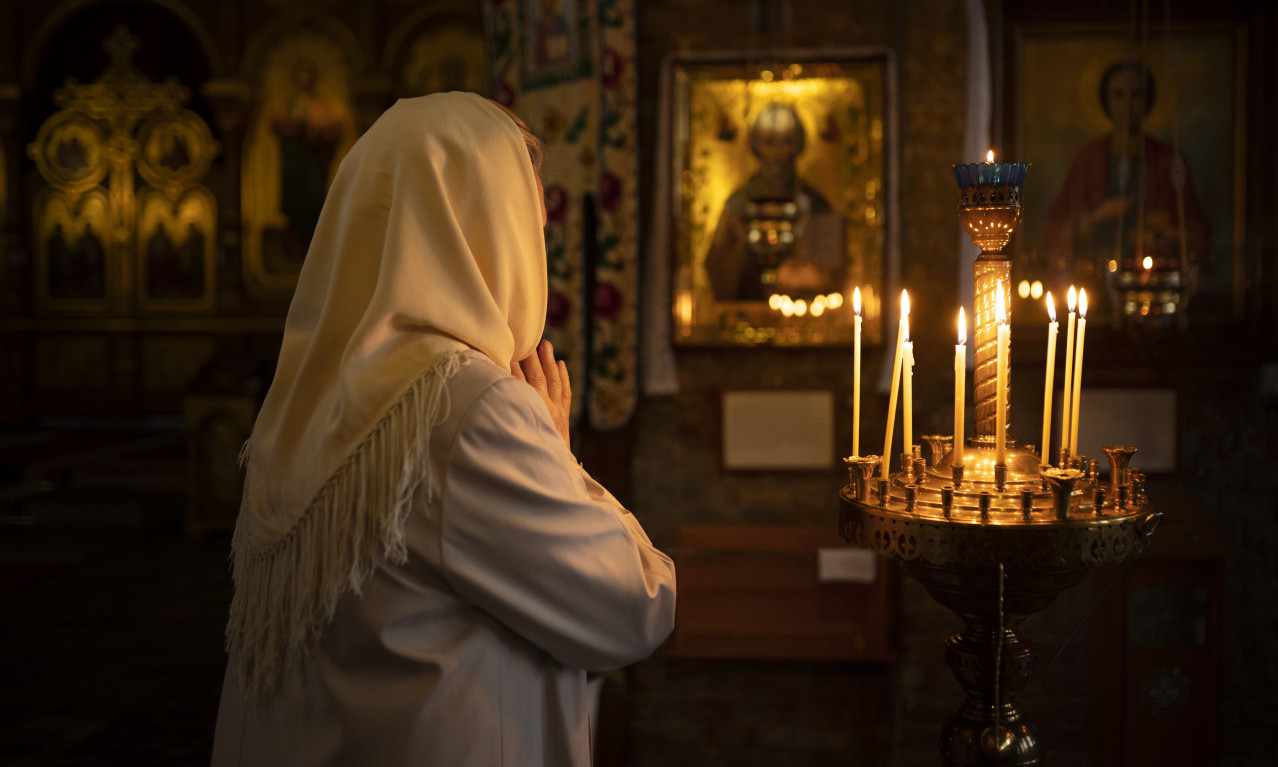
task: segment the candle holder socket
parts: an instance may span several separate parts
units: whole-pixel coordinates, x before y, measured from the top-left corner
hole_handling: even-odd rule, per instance
[[[1047,469],[1042,471],[1042,475],[1047,481],[1053,496],[1053,507],[1055,515],[1058,520],[1064,521],[1069,519],[1070,503],[1075,483],[1083,477],[1083,472],[1076,469]]]
[[[856,500],[869,502],[870,480],[881,461],[881,456],[874,455],[872,456],[853,456],[845,458],[844,462],[848,466],[850,482]]]
[[[1127,468],[1131,458],[1137,452],[1137,448],[1128,446],[1119,445],[1101,447],[1108,459],[1110,466],[1110,487],[1117,487],[1127,483]]]
[[[957,490],[962,484],[964,473],[964,465],[958,465],[956,466],[952,466],[951,471],[953,487]]]
[[[994,470],[994,481],[996,490],[1001,493],[1006,491],[1007,469],[1007,464],[1000,463],[995,465]]]
[[[953,437],[950,435],[931,434],[933,435],[922,435],[920,438],[928,443],[930,456],[930,465],[934,468],[940,465],[943,458],[953,448]]]

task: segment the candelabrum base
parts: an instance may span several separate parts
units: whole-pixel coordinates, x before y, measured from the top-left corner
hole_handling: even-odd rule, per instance
[[[1010,446],[1004,464],[995,464],[993,440],[969,440],[962,456],[966,472],[955,472],[953,452],[922,473],[913,467],[884,481],[869,481],[852,472],[852,480],[840,493],[840,530],[847,541],[900,559],[904,571],[923,585],[935,600],[961,617],[963,629],[945,641],[946,661],[967,698],[941,730],[941,756],[944,767],[1041,766],[1043,748],[1035,728],[1017,709],[1016,696],[1025,683],[1034,664],[1034,649],[1017,632],[1024,617],[1046,608],[1059,593],[1081,582],[1094,565],[1134,558],[1146,548],[1161,517],[1142,494],[1122,492],[1122,500],[1096,493],[1099,478],[1094,472],[1048,489],[1031,452]]]

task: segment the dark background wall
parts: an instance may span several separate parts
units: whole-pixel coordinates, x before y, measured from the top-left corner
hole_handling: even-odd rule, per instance
[[[212,361],[270,358],[288,297],[256,298],[237,287],[239,242],[233,219],[222,228],[219,307],[213,316],[174,322],[151,320],[101,322],[44,318],[33,308],[28,217],[37,180],[23,150],[52,108],[49,94],[68,76],[91,81],[104,65],[93,38],[115,20],[127,21],[172,42],[136,61],[156,81],[174,73],[196,93],[191,108],[206,118],[224,146],[234,146],[243,125],[197,87],[206,80],[244,79],[254,37],[284,20],[320,14],[342,23],[357,55],[359,119],[368,122],[396,95],[381,53],[396,34],[436,13],[479,25],[478,7],[468,2],[123,2],[28,2],[0,1],[0,124],[8,178],[0,291],[0,351],[4,422],[15,432],[67,415],[140,419],[181,413],[183,392]],[[1205,23],[1226,16],[1242,21],[1249,58],[1249,184],[1246,194],[1250,301],[1236,323],[1168,338],[1099,333],[1089,337],[1089,385],[1171,387],[1178,392],[1177,472],[1151,477],[1155,491],[1187,499],[1223,543],[1223,638],[1218,711],[1220,764],[1260,767],[1278,758],[1278,625],[1278,478],[1266,465],[1278,451],[1278,364],[1276,360],[1274,253],[1278,72],[1270,46],[1278,34],[1272,3],[1172,2],[1177,19]],[[624,672],[616,705],[626,765],[934,764],[936,732],[960,697],[943,659],[942,640],[959,625],[913,582],[903,578],[895,611],[898,658],[890,664],[655,657]],[[914,299],[919,370],[946,370],[959,243],[951,165],[962,158],[968,62],[967,10],[962,0],[904,0],[897,3],[763,0],[636,0],[642,221],[650,220],[662,61],[673,53],[878,47],[892,50],[898,91],[900,248],[895,277]],[[630,424],[615,432],[578,434],[579,453],[588,467],[634,509],[657,544],[673,552],[681,525],[835,525],[840,475],[724,472],[720,460],[720,393],[727,389],[833,388],[837,396],[836,444],[851,443],[849,349],[681,348],[677,350],[679,392],[642,399]],[[1092,764],[1088,711],[1122,682],[1095,677],[1093,621],[1078,634],[1049,669],[1046,656],[1022,697],[1023,708],[1039,723],[1052,765]],[[985,6],[996,85],[1006,82],[1007,22],[1016,19],[1125,19],[1130,9],[1107,9],[1103,3],[991,2]],[[1094,583],[1065,592],[1052,609],[1026,623],[1026,633],[1048,656],[1064,643],[1092,606]],[[919,376],[917,431],[948,432],[948,377]],[[41,338],[84,335],[92,362],[49,374],[36,369]],[[206,182],[224,206],[238,201],[236,154],[220,154]],[[1032,380],[1043,359],[1032,335],[1014,355],[1012,376]],[[870,390],[862,404],[865,443],[876,440],[887,398]],[[169,352],[185,360],[158,382],[136,377],[138,366]],[[1013,423],[1034,424],[1034,403],[1022,392]],[[996,89],[995,141],[1003,131],[1002,89]],[[870,346],[863,364],[877,371],[884,349]],[[258,373],[250,367],[233,369],[240,383]]]

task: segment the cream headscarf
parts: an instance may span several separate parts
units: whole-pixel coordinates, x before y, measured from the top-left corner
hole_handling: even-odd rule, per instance
[[[382,557],[401,562],[406,556],[404,529],[413,491],[426,479],[430,427],[447,414],[443,383],[456,371],[464,348],[478,349],[503,368],[533,351],[543,330],[547,296],[546,259],[536,179],[522,135],[509,115],[491,101],[470,93],[447,93],[399,101],[377,120],[343,160],[330,189],[288,313],[277,371],[245,450],[246,485],[233,543],[235,589],[227,632],[227,647],[242,687],[252,696],[268,691],[327,624],[342,593],[359,590]]]

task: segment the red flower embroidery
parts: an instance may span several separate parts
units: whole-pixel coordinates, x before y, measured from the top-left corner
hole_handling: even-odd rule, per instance
[[[603,53],[601,68],[602,82],[605,88],[611,89],[619,84],[625,71],[625,58],[613,48],[607,48]]]
[[[597,284],[594,289],[592,310],[595,318],[610,321],[617,319],[624,303],[624,298],[620,291],[611,283],[602,282]]]
[[[621,201],[622,191],[622,182],[616,175],[610,172],[606,172],[601,179],[600,202],[604,211],[612,211],[616,209]]]

